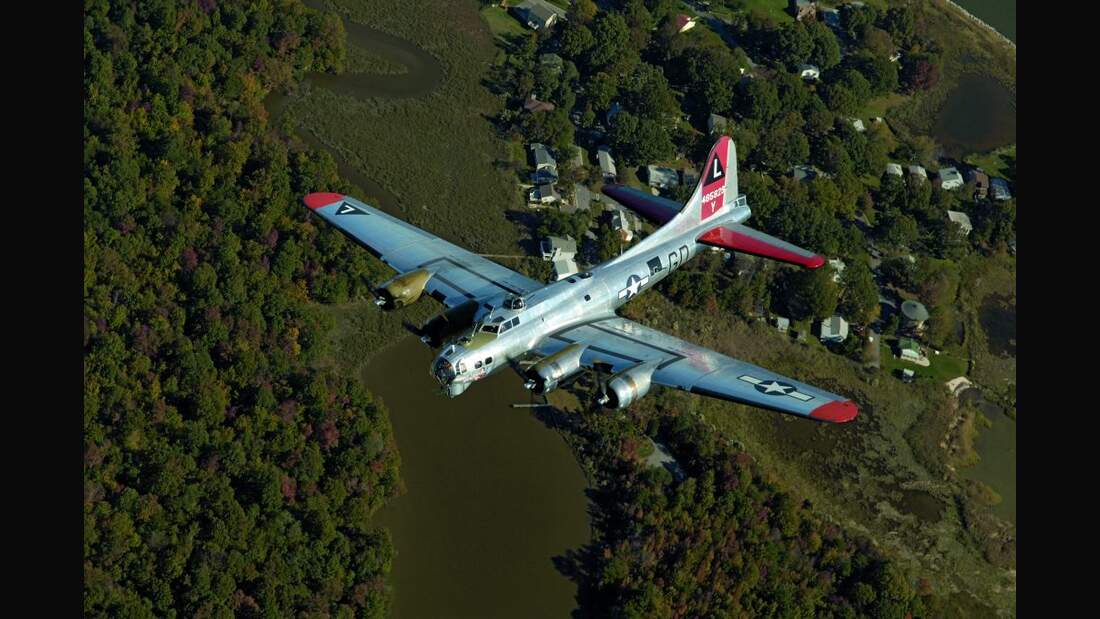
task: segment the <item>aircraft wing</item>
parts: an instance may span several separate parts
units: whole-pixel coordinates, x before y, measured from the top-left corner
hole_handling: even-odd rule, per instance
[[[305,204],[316,214],[345,233],[372,254],[402,274],[423,268],[433,273],[425,288],[430,295],[448,307],[453,307],[471,299],[482,299],[503,293],[525,294],[542,287],[540,283],[494,262],[448,242],[350,197],[334,193],[312,193],[304,197]]]
[[[694,393],[828,422],[839,423],[850,421],[858,415],[856,405],[848,399],[688,342],[621,317],[616,317],[563,330],[548,337],[535,349],[540,354],[549,355],[574,342],[579,342],[587,346],[581,358],[582,365],[591,369],[596,363],[612,365],[612,371],[618,372],[642,362],[658,362],[651,381],[658,384]]]

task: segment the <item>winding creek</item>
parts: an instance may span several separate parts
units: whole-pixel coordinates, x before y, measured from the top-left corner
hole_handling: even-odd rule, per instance
[[[407,492],[391,501],[375,517],[375,523],[389,529],[397,553],[389,581],[394,590],[392,617],[567,617],[576,606],[576,586],[555,568],[555,559],[588,543],[590,533],[585,479],[568,446],[558,434],[536,419],[529,408],[511,408],[512,403],[530,403],[530,394],[511,371],[489,378],[461,397],[450,401],[437,394],[438,386],[427,372],[433,353],[414,337],[409,337],[381,352],[364,368],[363,383],[387,405],[402,461],[400,470]],[[344,96],[400,99],[429,95],[444,82],[444,69],[434,57],[404,40],[344,18],[349,44],[406,67],[406,74],[378,75],[364,73],[308,74],[306,83]],[[400,216],[401,204],[393,193],[367,177],[341,154],[303,127],[295,127],[295,134],[314,148],[327,150],[334,158],[342,177],[364,189],[382,209]],[[290,95],[273,93],[264,101],[273,125],[279,122],[292,102]]]

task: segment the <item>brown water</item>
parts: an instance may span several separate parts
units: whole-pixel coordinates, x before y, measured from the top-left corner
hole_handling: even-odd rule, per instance
[[[950,157],[959,158],[969,153],[984,152],[1016,142],[1016,101],[1011,92],[995,79],[982,74],[967,74],[962,77],[941,108],[933,133],[936,142],[943,146],[945,154]]]
[[[590,533],[584,477],[564,439],[536,419],[529,408],[513,409],[511,403],[530,403],[530,394],[510,369],[481,382],[453,401],[437,394],[438,384],[427,374],[433,352],[411,336],[375,357],[363,372],[365,385],[386,403],[402,460],[400,472],[408,492],[394,499],[376,515],[375,523],[389,529],[397,553],[389,581],[394,591],[393,617],[567,617],[575,606],[576,585],[556,570],[553,559],[588,543]],[[430,95],[442,82],[445,73],[437,60],[408,41],[344,19],[349,43],[407,67],[408,72],[400,75],[342,74],[308,74],[307,79],[313,86],[356,98],[379,97],[400,98]],[[335,159],[341,177],[361,187],[370,203],[401,217],[400,200],[304,127],[295,127],[295,134],[314,148],[327,150]],[[289,95],[274,93],[264,102],[274,126],[294,101]],[[411,135],[409,139],[431,138]]]
[[[401,473],[408,493],[391,501],[376,517],[377,523],[390,529],[397,552],[390,581],[395,591],[393,617],[567,617],[575,606],[576,586],[555,569],[553,559],[588,542],[589,532],[584,478],[563,438],[536,419],[529,408],[511,408],[512,403],[530,403],[530,396],[515,373],[507,369],[479,383],[453,401],[437,394],[438,385],[428,373],[432,352],[412,336],[374,358],[364,372],[367,387],[385,401],[402,458]]]

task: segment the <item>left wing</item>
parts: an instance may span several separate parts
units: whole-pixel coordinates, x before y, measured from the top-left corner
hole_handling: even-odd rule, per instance
[[[853,420],[858,412],[854,403],[848,399],[685,341],[620,317],[615,317],[563,330],[548,337],[535,350],[540,354],[549,355],[576,341],[586,346],[580,363],[589,369],[598,363],[610,365],[615,373],[645,362],[655,362],[657,366],[652,376],[652,382],[703,395],[829,422],[841,423]]]
[[[540,283],[494,262],[448,242],[350,197],[335,193],[312,193],[304,197],[305,204],[316,214],[345,233],[375,256],[402,274],[423,268],[433,273],[425,288],[430,295],[448,307],[454,307],[470,300],[480,300],[503,293],[525,294],[542,287]]]

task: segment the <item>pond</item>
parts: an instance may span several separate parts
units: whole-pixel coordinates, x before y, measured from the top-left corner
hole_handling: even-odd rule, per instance
[[[947,157],[960,158],[967,154],[992,150],[1016,142],[1016,99],[1007,88],[993,77],[972,73],[963,76],[956,87],[952,90],[940,111],[933,132],[936,142],[941,145]]]

